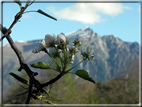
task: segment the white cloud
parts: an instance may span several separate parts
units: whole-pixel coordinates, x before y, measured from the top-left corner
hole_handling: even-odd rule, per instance
[[[131,8],[127,6],[124,6],[120,3],[77,3],[73,5],[60,10],[58,10],[54,7],[53,6],[46,8],[59,18],[65,19],[68,20],[79,21],[86,24],[94,24],[100,22],[104,20],[106,20],[101,17],[101,14],[103,14],[111,16],[115,16],[123,12],[124,9],[126,9],[130,10]]]

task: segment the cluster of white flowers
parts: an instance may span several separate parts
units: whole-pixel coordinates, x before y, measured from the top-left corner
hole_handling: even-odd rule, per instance
[[[41,51],[43,51],[47,53],[54,58],[60,58],[58,57],[62,58],[63,62],[64,60],[68,60],[71,63],[75,62],[74,61],[75,53],[79,52],[78,51],[77,46],[78,48],[81,44],[82,45],[80,41],[76,38],[73,43],[73,46],[70,48],[67,47],[67,46],[69,43],[69,38],[66,37],[64,33],[61,33],[57,35],[57,38],[53,33],[53,36],[49,34],[45,35],[45,39],[40,40],[42,41],[37,42],[35,42],[39,44],[39,47],[37,47],[31,51],[34,53],[37,53]],[[91,55],[94,51],[93,46],[90,46],[90,45],[86,48],[86,52],[83,52],[81,51],[82,54],[84,59],[88,59],[90,62],[90,56],[92,60],[94,56],[92,55]],[[49,48],[49,51],[46,50],[46,48]]]
[[[37,42],[35,42],[39,44],[39,48],[37,47],[31,51],[34,53],[37,53],[41,51],[46,47],[45,42],[45,40],[43,38],[41,41]]]

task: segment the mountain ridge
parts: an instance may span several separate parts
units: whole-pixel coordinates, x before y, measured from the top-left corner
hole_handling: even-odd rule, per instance
[[[103,39],[106,37],[111,39],[115,39],[121,41],[123,41],[121,39],[116,36],[111,34],[112,35],[105,35],[101,36],[97,33],[96,33],[88,26],[84,26],[86,27],[83,27],[75,31],[70,32],[66,34],[65,35],[65,36],[70,37],[71,37],[72,34],[72,38],[76,33],[76,31],[78,35],[81,31],[82,34],[82,30],[83,31],[87,32],[86,31],[88,32],[89,30],[91,33],[95,33],[95,37],[101,37]],[[20,41],[15,41],[16,44],[16,42],[19,43],[26,43],[24,44],[29,43],[35,42],[36,44],[36,42],[41,40],[42,39],[37,39],[35,40],[26,41],[18,40]],[[135,43],[139,45],[138,42],[132,42],[124,41],[122,42],[131,43]],[[4,44],[3,46],[10,45],[8,44]],[[85,34],[81,35],[84,36],[85,36]],[[86,37],[88,35],[87,33]],[[84,33],[85,32],[83,32],[83,33]],[[1,46],[1,45],[0,44],[0,46]]]
[[[115,78],[119,76],[124,73],[125,73],[125,69],[130,66],[130,65],[135,59],[139,57],[139,44],[136,42],[132,43],[123,41],[119,38],[113,35],[105,35],[101,37],[99,34],[94,32],[91,28],[87,27],[84,27],[67,35],[70,39],[70,43],[74,41],[75,38],[79,38],[81,42],[84,49],[89,45],[94,45],[94,50],[95,50],[93,54],[95,58],[93,61],[88,62],[87,60],[82,63],[73,70],[73,72],[74,72],[79,69],[83,69],[87,70],[92,78],[96,81],[106,81],[112,78]],[[48,62],[50,60],[49,56],[45,54],[42,52],[35,54],[34,54],[30,51],[39,45],[35,43],[41,40],[34,40],[32,41],[19,42],[17,40],[15,43],[19,50],[21,51],[24,58],[27,63],[32,70],[37,71],[41,71],[30,67],[30,64],[40,61]],[[3,49],[3,68],[4,74],[3,72],[4,85],[3,89],[4,89],[11,84],[12,80],[12,78],[8,78],[9,76],[9,72],[17,70],[20,67],[19,62],[15,54],[9,45],[5,45]],[[80,62],[82,58],[82,57],[79,52],[78,52],[75,57],[75,62],[74,60],[73,66]]]

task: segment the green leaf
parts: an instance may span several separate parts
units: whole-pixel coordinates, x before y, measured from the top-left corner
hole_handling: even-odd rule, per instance
[[[46,103],[55,105],[57,105],[53,103],[48,101],[49,100],[44,100]]]
[[[95,81],[90,77],[89,76],[88,72],[84,70],[77,70],[75,73],[76,75],[86,80],[93,82],[95,85]]]
[[[37,12],[48,17],[57,21],[57,19],[51,16],[44,12],[43,12],[40,8]]]
[[[29,82],[23,78],[12,72],[10,73],[9,74],[19,81],[24,84],[27,84]]]
[[[40,91],[40,95],[48,95],[49,98],[50,96],[48,93],[50,92],[48,90],[51,90],[49,89],[46,91],[43,89],[44,93],[41,93]]]
[[[46,69],[50,69],[51,68],[49,64],[47,63],[42,62],[38,62],[30,65],[35,68]]]
[[[27,93],[29,91],[27,90],[21,93],[16,95],[17,96],[19,96]]]
[[[20,0],[14,0],[15,4],[16,2],[21,8],[21,4],[22,4]]]

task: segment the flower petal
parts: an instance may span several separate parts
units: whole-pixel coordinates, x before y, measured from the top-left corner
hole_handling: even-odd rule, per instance
[[[75,55],[73,55],[71,59],[70,63],[71,65],[74,61],[74,59]]]
[[[73,55],[72,58],[73,61],[75,56],[75,55]]]
[[[45,36],[45,43],[47,47],[49,47],[49,43],[53,41],[54,39],[55,41],[55,38],[49,34],[48,34],[46,35]]]
[[[69,57],[71,55],[68,47],[67,49],[67,57]]]
[[[41,41],[37,42],[35,42],[39,44],[39,48],[41,49],[45,47],[45,40],[43,38]]]
[[[56,41],[57,38],[56,37],[54,34],[52,34],[55,41]]]
[[[41,51],[41,50],[36,47],[36,48],[32,50],[33,53],[37,53]]]
[[[86,49],[86,53],[90,55],[94,52],[94,46],[93,45],[89,45]]]
[[[60,44],[60,41],[66,42],[66,38],[63,33],[61,33],[57,35],[57,43]]]

